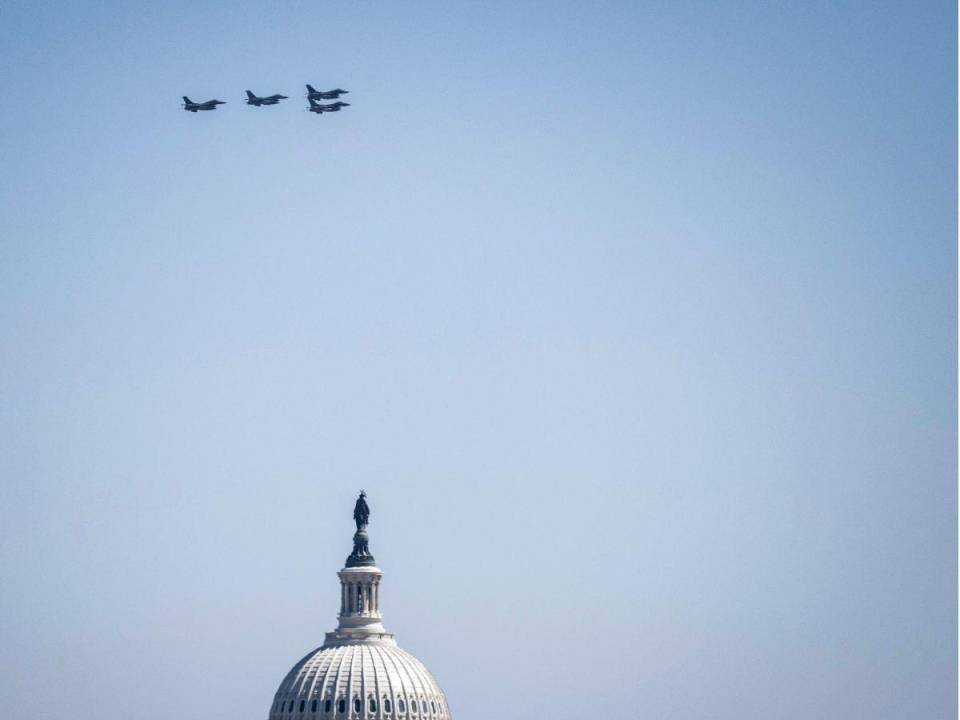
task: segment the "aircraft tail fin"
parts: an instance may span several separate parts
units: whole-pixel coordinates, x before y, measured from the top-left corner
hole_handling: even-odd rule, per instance
[[[188,97],[186,96],[182,96],[184,103],[188,104],[192,104],[192,103]]]
[[[249,100],[250,99],[254,99],[256,97],[255,96],[250,90],[246,90],[246,94]]]
[[[310,84],[306,84],[306,87],[309,92],[313,93],[317,92]]]

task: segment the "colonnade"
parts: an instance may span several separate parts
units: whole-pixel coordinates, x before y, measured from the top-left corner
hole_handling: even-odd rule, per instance
[[[359,581],[343,581],[341,587],[341,615],[379,615],[379,578]]]

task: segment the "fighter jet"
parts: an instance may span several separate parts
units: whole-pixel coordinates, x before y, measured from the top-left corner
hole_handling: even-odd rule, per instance
[[[338,99],[343,94],[348,94],[349,91],[341,89],[337,89],[326,91],[318,91],[309,84],[306,85],[308,99],[316,100],[331,99]]]
[[[339,112],[341,108],[349,106],[349,103],[341,102],[336,102],[328,104],[321,104],[310,98],[308,98],[310,106],[308,110],[315,113],[320,114],[327,112]]]
[[[279,94],[263,97],[259,97],[253,94],[250,90],[246,90],[247,100],[247,104],[253,106],[276,105],[281,99],[287,99],[287,96]]]
[[[211,111],[216,109],[217,105],[225,104],[225,101],[211,100],[204,102],[197,103],[192,101],[186,96],[182,96],[184,103],[183,108],[187,111],[191,112],[204,111]]]

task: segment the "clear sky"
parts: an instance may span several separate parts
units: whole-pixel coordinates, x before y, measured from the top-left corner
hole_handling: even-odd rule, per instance
[[[457,718],[935,719],[956,717],[956,12],[953,2],[28,2],[0,7],[0,697],[6,717],[157,720],[264,719],[283,674],[336,624],[338,570],[350,550],[352,500],[361,487],[369,492],[371,547],[384,572],[385,625],[436,673]],[[320,118],[305,112],[303,84],[351,89],[345,112]],[[244,89],[292,96],[279,107],[256,109],[242,104]],[[229,101],[214,113],[188,114],[178,108],[181,96]]]

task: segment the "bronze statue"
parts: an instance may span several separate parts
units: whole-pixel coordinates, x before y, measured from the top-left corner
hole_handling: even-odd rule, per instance
[[[356,525],[358,531],[366,527],[368,523],[370,513],[369,508],[365,500],[365,492],[362,490],[356,502],[353,515]]]
[[[357,567],[375,566],[375,559],[370,552],[368,544],[369,540],[366,528],[369,520],[370,511],[365,499],[366,493],[362,490],[356,502],[353,515],[357,528],[353,538],[353,550],[346,562],[346,568]]]

